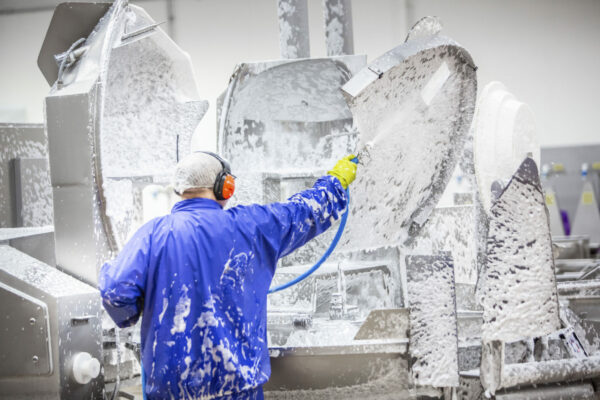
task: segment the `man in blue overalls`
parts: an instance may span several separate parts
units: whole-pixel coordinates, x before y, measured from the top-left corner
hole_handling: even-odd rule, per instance
[[[105,309],[119,327],[132,326],[143,313],[141,328],[142,362],[146,377],[145,393],[148,399],[263,399],[262,386],[271,377],[266,333],[267,311],[267,293],[273,277],[278,259],[290,253],[330,227],[346,209],[348,201],[345,190],[355,177],[356,164],[350,161],[354,156],[345,157],[325,176],[318,179],[312,188],[299,193],[280,203],[223,208],[233,193],[235,185],[228,163],[213,152],[195,152],[183,159],[177,166],[174,179],[174,190],[184,198],[173,207],[171,214],[151,220],[139,229],[114,260],[105,264],[100,271],[99,285]]]

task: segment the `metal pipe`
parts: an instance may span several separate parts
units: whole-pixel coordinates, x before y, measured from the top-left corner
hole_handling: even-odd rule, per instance
[[[600,356],[585,358],[578,358],[538,362],[505,365],[503,370],[499,388],[506,388],[539,384],[552,383],[574,380],[587,379],[600,376]]]
[[[350,0],[323,0],[323,5],[325,28],[325,35],[327,51],[328,56],[350,55],[354,53],[353,36],[352,11]]]
[[[152,31],[157,27],[164,23],[164,21],[159,23],[155,23],[139,29],[133,32],[123,34],[121,38],[122,42],[133,37]]]
[[[278,0],[278,14],[280,37],[280,50],[282,58],[287,59],[310,58],[309,32],[308,21],[308,11],[307,0]]]
[[[588,280],[586,281],[578,281],[558,282],[557,287],[559,296],[570,299],[574,298],[587,297],[595,297],[600,296],[600,280]]]
[[[64,68],[69,66],[73,64],[76,60],[73,54],[74,49],[81,44],[85,42],[86,38],[80,38],[72,44],[69,48],[64,54],[60,62],[59,67],[57,82],[57,87],[61,87],[63,83],[62,77],[64,70]],[[84,53],[82,52],[80,55]]]
[[[511,400],[534,399],[554,400],[571,399],[577,399],[582,400],[587,399],[591,400],[596,398],[593,386],[589,383],[579,383],[567,385],[561,384],[557,385],[537,387],[517,390],[513,392],[495,394],[495,400]]]

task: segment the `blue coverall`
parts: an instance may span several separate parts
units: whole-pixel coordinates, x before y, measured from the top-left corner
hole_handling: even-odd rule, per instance
[[[271,376],[266,332],[267,312],[267,293],[273,277],[278,259],[288,254],[328,228],[341,216],[347,205],[347,195],[336,177],[324,176],[311,188],[293,196],[285,202],[262,205],[238,206],[225,210],[214,200],[197,198],[180,201],[173,208],[171,214],[151,220],[139,229],[113,261],[104,264],[100,272],[99,285],[105,309],[120,328],[134,325],[142,312],[141,335],[142,362],[146,375],[147,399],[262,399],[262,386]]]

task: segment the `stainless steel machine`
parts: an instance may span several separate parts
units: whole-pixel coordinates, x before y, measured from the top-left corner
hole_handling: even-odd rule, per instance
[[[51,186],[49,176],[47,142],[43,125],[19,124],[0,124],[0,140],[2,147],[0,154],[0,172],[1,180],[0,201],[2,214],[0,232],[0,298],[2,321],[0,332],[0,356],[2,360],[0,375],[0,398],[13,399],[48,398],[75,399],[95,397],[102,398],[104,382],[101,372],[102,350],[101,306],[98,292],[92,287],[56,269]]]
[[[134,330],[120,331],[103,313],[96,285],[98,268],[118,251],[128,237],[143,221],[142,193],[145,186],[168,183],[168,172],[180,157],[188,152],[191,136],[207,108],[207,103],[199,98],[189,58],[141,8],[120,1],[113,3],[63,3],[56,8],[37,62],[51,87],[45,103],[46,126],[1,126],[2,222],[0,237],[0,301],[2,305],[0,398],[103,398],[107,390],[111,398],[117,397],[121,380],[139,377],[138,351],[139,337]]]
[[[441,33],[441,22],[429,16],[415,25],[404,42],[367,65],[365,56],[353,55],[351,1],[329,0],[323,2],[328,58],[310,58],[306,0],[278,0],[282,60],[239,64],[218,103],[217,149],[230,160],[239,184],[232,204],[279,201],[310,185],[338,158],[357,150],[361,161],[358,180],[351,188],[349,227],[339,248],[317,272],[296,286],[269,296],[268,334],[273,376],[264,389],[266,399],[381,399],[414,398],[481,399],[487,395],[502,399],[533,398],[594,398],[600,374],[597,303],[599,265],[592,257],[588,237],[553,238],[535,161],[527,158],[508,182],[494,182],[492,213],[483,211],[475,179],[471,120],[475,111],[476,67],[467,50]],[[190,148],[190,139],[208,106],[198,94],[189,58],[143,9],[120,0],[110,3],[64,3],[57,6],[37,62],[51,89],[45,101],[46,125],[0,125],[0,399],[132,398],[122,387],[139,384],[139,327],[120,331],[103,312],[96,285],[98,268],[116,253],[148,216],[145,192],[168,183],[168,172]],[[330,231],[280,261],[274,285],[296,277],[318,259],[334,235]],[[439,205],[457,164],[471,184],[451,205]]]
[[[49,398],[64,399],[102,398],[104,387],[103,374],[100,373],[102,356],[101,328],[101,302],[96,289],[8,245],[0,245],[0,252],[0,312],[3,317],[2,328],[0,335],[0,352],[2,359],[0,374],[0,398],[13,399]]]
[[[459,383],[456,299],[452,256],[438,260],[431,253],[419,262],[405,259],[407,255],[446,250],[421,243],[421,253],[412,246],[390,239],[404,229],[404,237],[417,235],[440,196],[460,155],[474,106],[475,69],[466,51],[449,39],[440,35],[441,26],[433,19],[425,19],[414,28],[406,42],[365,67],[364,57],[347,55],[318,59],[291,57],[283,60],[239,65],[219,101],[218,141],[220,150],[231,162],[238,175],[239,190],[234,199],[237,203],[283,200],[297,191],[310,186],[336,158],[357,150],[378,132],[388,130],[390,137],[362,153],[361,178],[351,189],[352,209],[347,232],[354,240],[341,246],[324,266],[304,282],[269,297],[269,330],[272,376],[265,389],[268,398],[390,397],[442,396],[445,388]],[[282,283],[298,275],[319,258],[333,236],[333,231],[312,241],[304,248],[282,260],[273,284]],[[369,211],[368,186],[387,178],[382,165],[396,157],[397,167],[415,172],[413,178],[391,183],[382,210]],[[450,312],[434,310],[417,301],[423,288],[446,293]],[[434,142],[440,143],[429,162],[417,164],[409,151],[430,146]],[[433,349],[428,335],[447,331],[434,328],[438,324],[454,328],[454,332]],[[397,122],[397,111],[414,103],[421,107]],[[419,137],[421,118],[430,119],[432,130]],[[374,233],[378,215],[391,217],[389,225],[380,220],[382,229]],[[468,271],[477,266],[463,256],[458,263]],[[474,254],[465,242],[453,241],[463,246],[456,254],[461,258],[463,247],[470,256]],[[417,342],[414,326],[428,325]],[[445,280],[429,279],[433,270],[442,275],[449,271]],[[307,36],[299,21],[291,31]],[[448,367],[455,372],[450,376],[439,371]],[[427,58],[420,70],[412,64]],[[439,363],[447,358],[455,360],[453,365]],[[357,241],[362,225],[365,238]],[[446,268],[429,268],[439,262]],[[404,136],[396,134],[402,123]],[[415,146],[398,147],[400,141]],[[292,1],[297,11],[304,8]],[[284,23],[291,24],[298,19],[288,19]]]

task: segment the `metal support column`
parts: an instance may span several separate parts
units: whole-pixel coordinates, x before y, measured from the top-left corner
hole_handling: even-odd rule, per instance
[[[353,35],[351,0],[323,0],[323,5],[327,54],[328,56],[349,55],[354,54]]]
[[[278,0],[278,13],[280,37],[280,49],[282,58],[287,59],[310,58],[309,32],[308,21],[308,11],[307,0]]]

